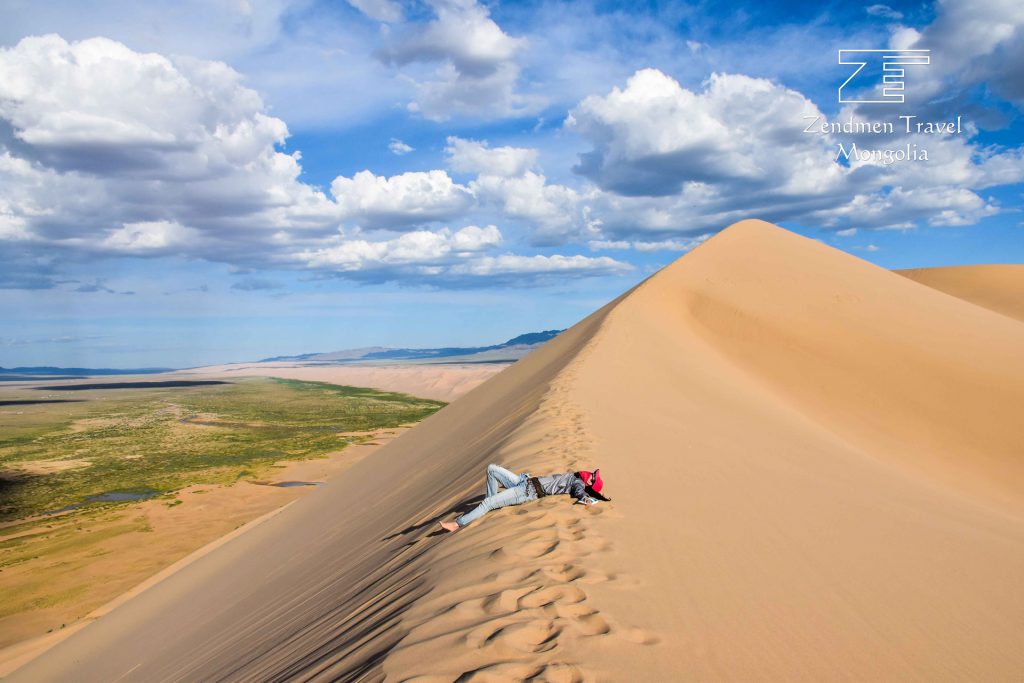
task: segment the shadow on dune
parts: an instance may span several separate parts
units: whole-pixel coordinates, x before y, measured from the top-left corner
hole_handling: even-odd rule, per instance
[[[468,499],[425,521],[414,525],[409,526],[402,530],[385,537],[381,540],[387,541],[416,532],[422,529],[436,525],[443,520],[452,516],[459,516],[473,509],[483,500],[484,496],[481,494]],[[446,532],[439,530],[429,534],[428,537],[442,535]]]

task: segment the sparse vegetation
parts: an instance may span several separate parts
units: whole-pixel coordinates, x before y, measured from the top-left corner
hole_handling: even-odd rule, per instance
[[[319,383],[260,378],[219,385],[104,389],[73,391],[75,401],[58,401],[46,391],[0,388],[0,571],[4,600],[0,602],[0,647],[62,628],[203,544],[250,520],[241,510],[203,525],[211,534],[196,533],[196,512],[190,517],[187,503],[207,496],[181,496],[181,489],[197,483],[212,487],[188,490],[203,495],[240,480],[272,477],[281,471],[275,461],[317,458],[351,444],[367,442],[379,430],[417,422],[445,404],[406,395]],[[154,526],[165,505],[178,527]],[[57,516],[37,514],[69,508]]]
[[[260,477],[277,460],[314,458],[369,438],[354,434],[419,421],[442,407],[444,403],[396,393],[302,381],[254,378],[221,385],[135,389],[96,389],[75,393],[84,401],[37,404],[0,413],[0,522],[75,506],[119,505],[118,501],[88,499],[114,493],[126,498],[170,492],[191,484],[228,484],[240,479]],[[2,396],[16,392],[0,390]]]

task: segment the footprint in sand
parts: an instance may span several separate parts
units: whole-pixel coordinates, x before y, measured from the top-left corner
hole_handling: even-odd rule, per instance
[[[587,534],[585,530],[581,529],[567,529],[560,532],[560,536],[565,540],[570,541],[581,541],[587,539]]]
[[[455,679],[455,683],[507,683],[511,681],[536,681],[538,676],[543,673],[544,668],[533,665],[510,662],[501,662],[487,665],[465,672]]]
[[[529,567],[516,567],[511,569],[505,570],[491,574],[484,578],[484,583],[496,583],[504,585],[518,583],[528,580],[538,574],[540,570]]]
[[[533,683],[582,683],[585,679],[579,668],[570,664],[562,663],[556,663],[540,666],[511,662],[500,662],[475,669],[464,673],[456,679],[455,683],[509,683],[509,681],[529,681]]]
[[[580,579],[586,576],[586,571],[572,564],[563,564],[550,567],[546,567],[542,569],[545,575],[556,581],[567,583]]]
[[[627,641],[643,645],[652,645],[660,642],[660,638],[646,630],[634,627],[621,628],[621,634]]]
[[[585,680],[581,671],[573,665],[561,663],[553,663],[544,667],[542,671],[537,674],[535,678],[529,680],[541,683],[581,683]]]
[[[483,611],[489,614],[500,614],[513,612],[517,610],[521,598],[538,590],[541,586],[535,585],[508,589],[488,596],[483,599],[482,604]]]
[[[528,522],[536,521],[545,517],[544,513],[537,513],[528,507],[517,507],[512,510],[512,514],[516,516],[529,516]]]
[[[590,572],[588,576],[578,582],[583,583],[601,583],[606,582],[610,584],[610,587],[620,590],[633,590],[639,587],[642,583],[636,577],[625,573],[616,573]]]
[[[543,609],[547,612],[549,609],[551,614],[562,618],[571,621],[596,614],[598,614],[598,612],[584,603],[571,603],[569,604],[552,604],[546,605]]]
[[[548,519],[526,520],[526,525],[522,530],[526,532],[540,532],[557,530],[557,526],[552,524],[552,521],[549,517]]]
[[[525,544],[516,550],[516,554],[520,555],[521,557],[533,559],[539,558],[550,554],[557,550],[560,544],[559,540],[546,540],[542,539],[540,540],[532,541]]]
[[[569,585],[560,585],[540,589],[532,592],[519,599],[519,608],[535,608],[554,603],[565,604],[579,603],[586,599],[586,594],[579,588]]]
[[[617,582],[617,575],[596,570],[588,570],[581,573],[581,575],[574,580],[582,584],[589,584],[587,585]]]
[[[597,613],[586,615],[579,618],[574,622],[575,627],[585,636],[593,636],[604,635],[610,633],[612,629],[608,621]]]
[[[466,641],[469,646],[478,649],[494,647],[503,650],[510,649],[515,652],[533,654],[551,651],[557,646],[557,639],[562,629],[551,620],[542,619],[508,623],[504,625],[498,625],[494,622],[486,624],[471,631],[466,635]]]

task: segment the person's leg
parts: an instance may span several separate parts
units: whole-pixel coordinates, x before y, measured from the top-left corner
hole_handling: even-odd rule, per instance
[[[455,520],[459,527],[464,527],[482,516],[489,511],[512,505],[522,504],[533,497],[527,494],[526,482],[523,483],[500,492],[495,495],[486,497],[475,509],[459,517]]]
[[[487,467],[486,490],[486,496],[490,497],[497,494],[499,484],[506,489],[510,489],[516,486],[520,483],[520,476],[496,464],[491,464]]]

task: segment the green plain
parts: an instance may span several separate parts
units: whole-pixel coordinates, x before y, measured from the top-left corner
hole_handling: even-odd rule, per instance
[[[186,387],[131,389],[106,389],[66,392],[0,388],[0,399],[73,399],[77,401],[3,407],[0,420],[0,521],[9,521],[85,503],[87,497],[113,492],[162,494],[193,484],[225,484],[266,473],[275,461],[315,458],[369,438],[345,432],[364,432],[418,422],[443,407],[445,403],[401,394],[315,382],[249,377],[226,384]],[[25,464],[40,461],[72,461],[78,466],[42,474],[27,474]]]

